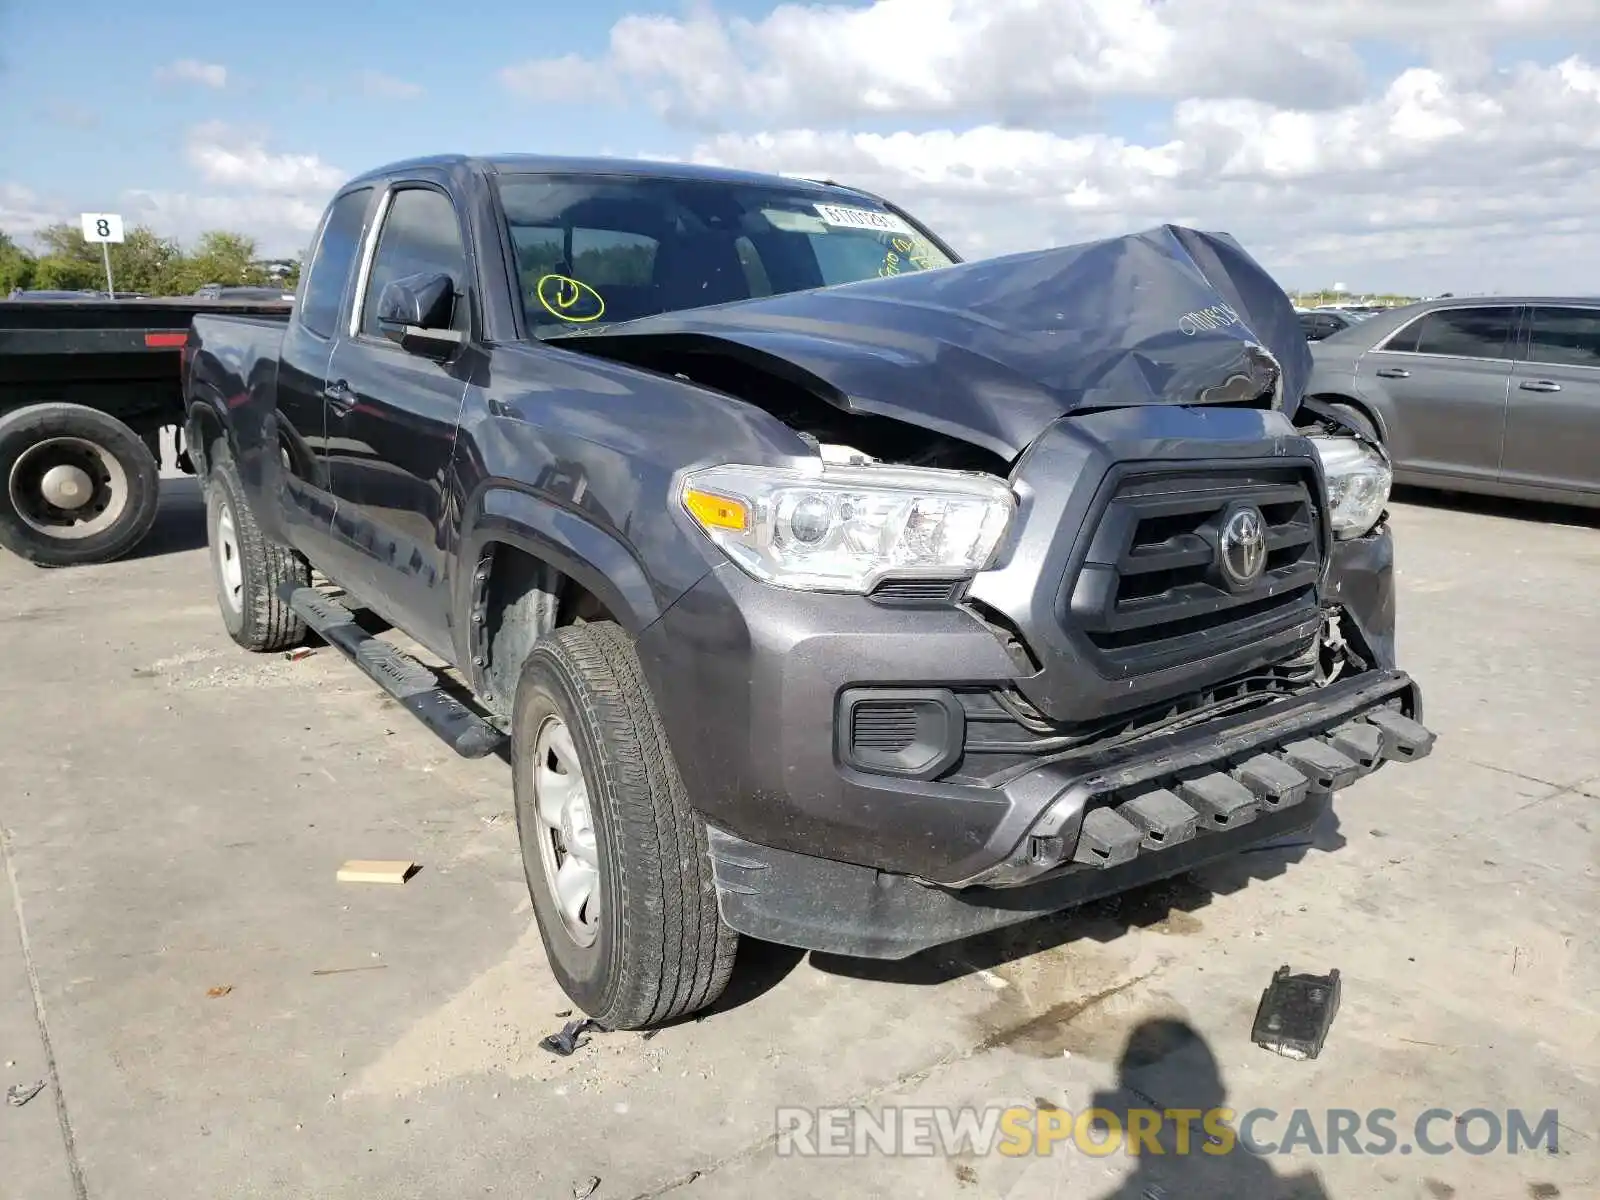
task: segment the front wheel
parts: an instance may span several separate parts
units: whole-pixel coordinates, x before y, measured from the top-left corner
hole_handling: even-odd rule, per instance
[[[703,822],[693,813],[633,647],[621,628],[608,621],[559,628],[535,644],[522,667],[513,713],[514,804],[525,874],[550,967],[572,1002],[607,1029],[638,1029],[662,1023],[710,1004],[723,992],[732,969],[738,936],[719,919]]]
[[[159,498],[159,468],[139,434],[111,415],[76,403],[43,403],[19,409],[0,419],[0,546],[41,566],[68,566],[107,562],[127,554],[145,537],[156,517]]]

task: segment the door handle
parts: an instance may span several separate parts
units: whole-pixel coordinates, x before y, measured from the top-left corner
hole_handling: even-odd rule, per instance
[[[1402,379],[1410,377],[1410,371],[1404,368],[1393,367],[1391,368],[1381,368],[1376,371],[1376,375],[1381,378],[1387,378]]]
[[[355,405],[356,395],[345,380],[338,380],[329,384],[326,388],[324,394],[328,403],[341,411],[347,411]]]
[[[1557,382],[1546,380],[1529,380],[1523,382],[1518,386],[1523,390],[1545,393],[1552,393],[1561,391],[1561,385]]]

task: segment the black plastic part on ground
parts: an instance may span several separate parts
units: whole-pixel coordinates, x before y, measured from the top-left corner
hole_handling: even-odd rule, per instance
[[[1340,973],[1335,969],[1326,976],[1291,974],[1288,965],[1280,966],[1261,998],[1252,1029],[1252,1042],[1283,1056],[1298,1059],[1317,1059],[1339,1008],[1341,994]]]

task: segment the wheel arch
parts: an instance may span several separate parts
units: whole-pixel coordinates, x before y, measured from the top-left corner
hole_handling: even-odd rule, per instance
[[[1387,424],[1375,406],[1359,397],[1341,392],[1321,391],[1306,396],[1304,400],[1305,405],[1314,411],[1330,405],[1341,405],[1349,407],[1367,419],[1377,432],[1381,441],[1387,446],[1390,439],[1390,434]]]
[[[465,662],[475,690],[495,709],[508,711],[521,663],[538,638],[560,626],[586,620],[612,620],[632,637],[659,618],[661,606],[642,565],[617,537],[575,513],[514,489],[498,488],[487,491],[476,506],[477,517],[463,529],[460,559],[463,565],[458,611],[465,613]]]
[[[190,397],[185,420],[185,441],[198,478],[204,483],[211,465],[211,446],[219,439],[224,440],[231,455],[237,460],[237,448],[234,444],[231,422],[227,419],[225,405],[209,388],[198,387]]]

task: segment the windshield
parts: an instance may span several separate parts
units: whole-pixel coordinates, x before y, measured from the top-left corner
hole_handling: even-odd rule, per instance
[[[510,175],[498,179],[500,197],[518,259],[525,323],[535,337],[597,328],[650,315],[948,266],[954,261],[930,241],[926,232],[871,201],[804,190],[720,182],[610,176]]]

